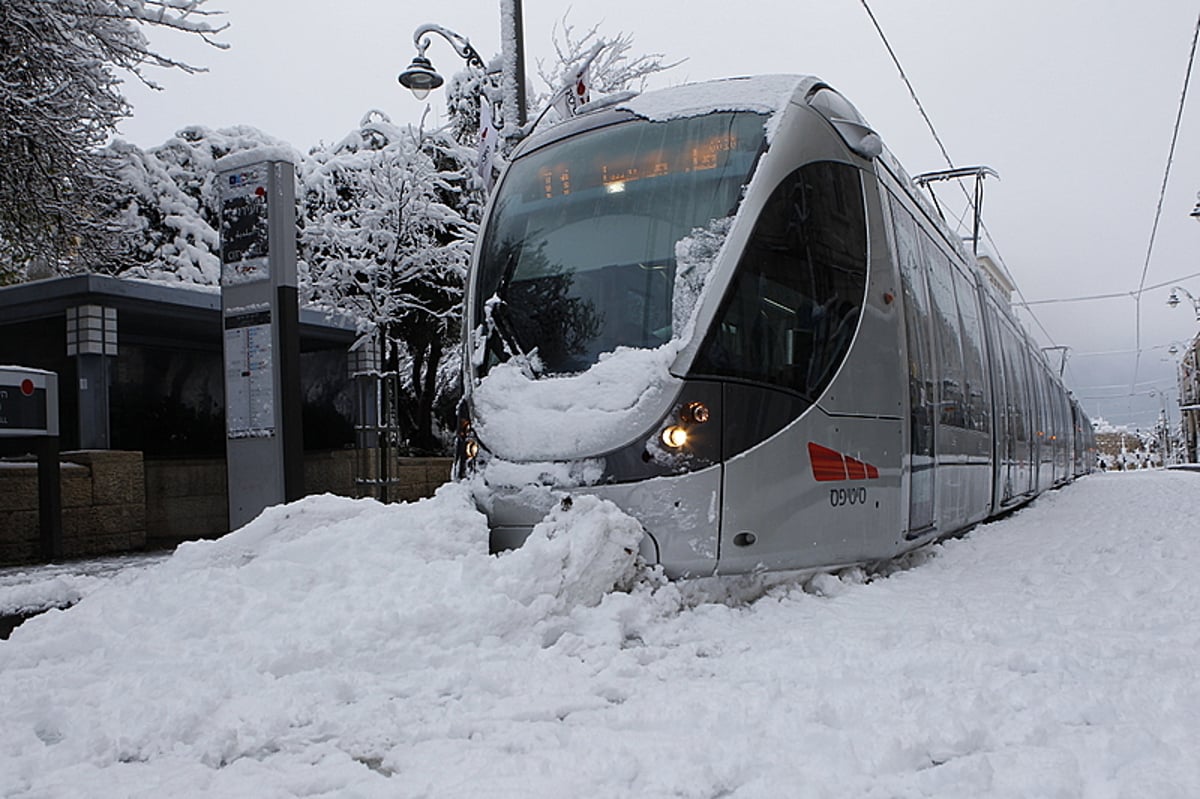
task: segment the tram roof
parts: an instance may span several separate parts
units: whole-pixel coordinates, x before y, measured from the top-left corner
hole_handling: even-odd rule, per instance
[[[617,104],[615,108],[628,110],[635,115],[656,121],[662,121],[714,112],[739,111],[772,114],[780,110],[793,100],[801,102],[814,87],[825,85],[813,75],[769,75],[732,77],[650,91],[636,95]]]
[[[771,140],[784,110],[789,104],[804,105],[817,89],[831,89],[840,99],[847,116],[861,120],[861,116],[843,96],[819,78],[811,75],[770,74],[764,75],[730,77],[680,85],[638,93],[626,93],[604,97],[581,107],[578,115],[546,129],[535,131],[521,144],[520,150],[526,152],[567,136],[612,122],[622,117],[661,122],[721,112],[745,112],[762,114],[768,118],[766,128],[767,140]]]

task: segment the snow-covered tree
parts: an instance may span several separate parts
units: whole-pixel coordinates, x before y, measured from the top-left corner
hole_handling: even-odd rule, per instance
[[[203,8],[204,0],[3,0],[0,5],[0,279],[15,279],[34,256],[54,264],[107,246],[118,226],[94,211],[111,204],[112,177],[109,159],[97,152],[130,109],[120,90],[120,71],[151,83],[142,70],[151,65],[195,72],[196,68],[152,50],[141,26],[170,28],[194,34],[220,47],[211,37],[223,28],[212,23],[213,12]]]
[[[450,393],[443,359],[458,335],[463,283],[474,226],[447,202],[464,191],[470,166],[469,155],[446,133],[430,135],[419,129],[394,125],[382,112],[371,111],[356,130],[330,148],[311,152],[302,169],[304,228],[301,239],[302,251],[309,268],[306,295],[310,303],[356,316],[361,334],[380,348],[384,374],[396,376],[407,401],[399,405],[411,434],[409,444],[414,451],[438,451],[441,447],[432,424],[438,400]]]
[[[600,34],[598,24],[581,32],[569,19],[569,10],[554,27],[552,35],[555,57],[552,62],[538,61],[537,70],[546,90],[539,94],[537,101],[540,106],[546,105],[560,89],[571,84],[582,67],[587,64],[588,90],[595,96],[609,95],[627,91],[642,91],[649,76],[678,66],[682,61],[667,63],[663,53],[632,55],[633,35],[620,32],[608,39]]]
[[[288,146],[254,127],[242,126],[214,130],[201,126],[186,127],[162,145],[145,151],[119,140],[106,148],[118,162],[116,172],[125,191],[116,213],[126,231],[123,250],[114,262],[121,276],[212,285],[219,284],[219,200],[214,163],[223,156],[263,147]]]

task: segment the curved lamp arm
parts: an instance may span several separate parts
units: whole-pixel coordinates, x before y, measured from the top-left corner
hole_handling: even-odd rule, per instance
[[[467,61],[469,65],[479,68],[485,68],[485,64],[479,54],[472,46],[467,38],[451,30],[435,24],[429,23],[420,26],[415,30],[413,39],[418,52],[418,56],[423,57],[430,43],[429,33],[438,33],[450,43],[458,55]]]

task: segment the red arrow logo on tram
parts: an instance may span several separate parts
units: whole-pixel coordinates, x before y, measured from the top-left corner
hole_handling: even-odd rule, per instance
[[[877,479],[879,475],[878,469],[874,466],[815,443],[809,441],[808,448],[814,479],[818,481],[832,481],[870,479]]]

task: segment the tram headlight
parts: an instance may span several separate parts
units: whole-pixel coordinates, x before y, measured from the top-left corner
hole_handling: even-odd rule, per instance
[[[664,429],[661,436],[662,441],[667,448],[676,449],[681,449],[687,444],[689,436],[687,429],[680,425],[671,425]]]
[[[461,452],[466,462],[474,461],[478,455],[480,450],[480,446],[474,435],[472,426],[469,418],[462,416],[459,421],[458,435],[462,447]]]

